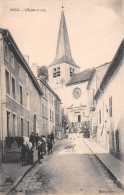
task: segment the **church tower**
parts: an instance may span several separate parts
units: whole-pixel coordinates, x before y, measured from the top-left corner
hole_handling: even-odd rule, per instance
[[[71,77],[79,72],[79,68],[80,68],[74,61],[72,57],[69,40],[66,23],[64,13],[64,11],[62,11],[61,16],[59,31],[58,36],[56,52],[55,58],[53,62],[48,66],[49,80],[49,85],[55,90],[63,88],[66,84],[71,78]]]

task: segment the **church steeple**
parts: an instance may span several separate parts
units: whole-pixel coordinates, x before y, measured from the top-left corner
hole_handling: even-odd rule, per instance
[[[59,30],[57,43],[56,54],[55,58],[53,62],[50,66],[54,66],[54,65],[63,63],[64,62],[76,67],[79,68],[79,66],[77,66],[72,57],[71,52],[69,39],[67,29],[64,13],[64,12],[62,9],[60,24]]]

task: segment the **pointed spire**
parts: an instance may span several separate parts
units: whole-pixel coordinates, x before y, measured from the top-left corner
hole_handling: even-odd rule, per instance
[[[57,43],[56,54],[56,56],[53,62],[50,66],[56,65],[56,64],[65,62],[77,67],[78,67],[72,58],[71,52],[69,39],[67,29],[64,13],[63,9],[62,11],[61,16],[59,31]],[[65,7],[63,7],[62,5],[62,9]]]

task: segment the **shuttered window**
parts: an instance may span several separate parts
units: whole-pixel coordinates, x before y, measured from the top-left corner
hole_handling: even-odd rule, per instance
[[[101,123],[101,108],[99,111],[99,123]]]

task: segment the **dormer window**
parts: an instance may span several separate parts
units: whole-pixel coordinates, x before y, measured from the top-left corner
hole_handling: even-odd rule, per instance
[[[60,67],[56,67],[58,68],[54,68],[53,71],[53,77],[56,78],[54,77],[59,77],[60,75]]]
[[[70,76],[72,77],[74,74],[74,68],[70,67]]]

